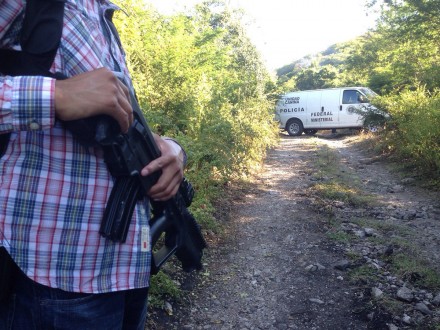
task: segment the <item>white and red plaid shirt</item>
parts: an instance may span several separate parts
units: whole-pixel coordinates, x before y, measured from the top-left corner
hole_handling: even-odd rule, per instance
[[[85,148],[80,145],[55,117],[54,104],[54,79],[38,76],[21,76],[13,77],[0,75],[0,134],[11,132],[11,137],[6,153],[0,158],[0,245],[5,247],[22,270],[33,280],[44,285],[73,292],[101,293],[149,286],[151,251],[148,222],[148,199],[138,203],[129,230],[126,242],[122,244],[115,243],[100,236],[99,231],[102,215],[113,184],[99,148]],[[115,40],[108,41],[105,37],[102,17],[106,11],[118,9],[107,0],[67,0],[61,44],[51,70],[70,77],[84,72],[103,67],[120,71],[128,76],[123,54]],[[25,0],[0,1],[0,48],[17,48]]]

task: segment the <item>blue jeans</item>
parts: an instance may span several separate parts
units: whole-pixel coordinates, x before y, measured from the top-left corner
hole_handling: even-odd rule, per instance
[[[17,277],[14,290],[7,304],[0,306],[0,330],[60,330],[64,329],[81,330],[143,330],[146,324],[148,288],[100,294],[90,294],[66,292],[59,289],[53,289],[33,282],[20,272]]]

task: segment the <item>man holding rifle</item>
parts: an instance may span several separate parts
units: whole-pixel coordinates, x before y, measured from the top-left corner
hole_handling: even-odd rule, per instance
[[[42,3],[57,2],[63,4],[62,31],[48,74],[12,74],[7,72],[13,66],[0,70],[0,136],[8,137],[0,161],[0,268],[15,267],[12,277],[7,274],[0,275],[0,298],[0,329],[144,329],[151,262],[151,245],[149,231],[149,198],[158,201],[166,201],[176,194],[183,177],[184,152],[175,141],[154,136],[162,155],[141,169],[142,177],[161,170],[160,178],[144,198],[137,201],[124,244],[103,238],[99,233],[102,218],[114,181],[105,164],[102,149],[98,146],[82,146],[63,123],[105,114],[116,120],[122,132],[127,132],[133,121],[133,112],[128,88],[131,84],[123,53],[116,36],[112,34],[106,20],[117,8],[106,0],[69,0],[65,1],[37,0]],[[29,25],[25,13],[31,1],[4,1],[0,2],[0,49],[19,51],[33,35],[23,37],[24,26]],[[68,79],[55,79],[55,72]],[[0,57],[0,65],[6,63],[6,57]],[[114,72],[123,77],[121,81]],[[39,2],[36,8],[43,8]]]

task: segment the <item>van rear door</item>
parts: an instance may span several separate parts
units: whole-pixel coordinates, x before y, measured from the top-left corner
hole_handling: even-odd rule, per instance
[[[339,113],[338,109],[340,100],[341,89],[329,89],[327,90],[323,90],[321,96],[321,103],[320,114],[321,128],[331,128],[339,126]]]
[[[361,111],[363,107],[363,103],[367,102],[365,96],[356,89],[345,89],[342,93],[341,103],[339,107],[339,126],[348,128],[351,127],[362,127],[363,123],[363,118],[359,111]]]
[[[306,123],[303,127],[310,128],[320,128],[321,124],[319,115],[321,107],[321,95],[322,91],[321,90],[317,90],[315,91],[308,91],[304,93],[307,95],[307,114]]]

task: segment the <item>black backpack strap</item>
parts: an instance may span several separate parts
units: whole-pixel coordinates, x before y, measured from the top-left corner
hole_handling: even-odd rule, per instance
[[[0,158],[5,152],[6,151],[10,136],[10,133],[6,133],[4,134],[0,134]]]
[[[27,0],[24,19],[20,37],[21,51],[8,50],[0,49],[0,72],[5,75],[10,75],[14,76],[21,75],[39,75],[52,76],[49,71],[59,46],[62,33],[65,0]]]
[[[19,75],[40,75],[53,77],[49,70],[54,60],[61,38],[63,26],[64,8],[65,0],[27,0],[24,19],[20,37],[21,51],[17,51],[6,49],[0,49],[0,72],[4,75],[18,76]],[[0,156],[2,156],[6,149],[10,134],[0,134]]]

